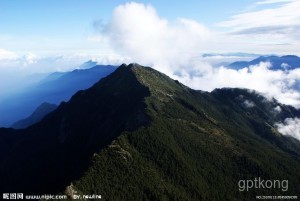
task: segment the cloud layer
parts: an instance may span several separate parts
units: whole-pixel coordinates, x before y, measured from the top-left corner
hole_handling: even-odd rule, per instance
[[[300,140],[300,119],[298,118],[288,118],[282,123],[275,124],[278,130],[278,131],[284,135],[288,135],[293,137],[299,140]]]
[[[93,54],[95,55],[87,54],[70,54],[41,57],[32,53],[30,53],[23,55],[18,55],[15,53],[2,49],[0,49],[0,71],[2,74],[9,73],[21,74],[26,75],[24,74],[39,73],[46,73],[58,71],[67,71],[72,70],[76,68],[83,63],[89,60],[97,61],[100,64],[106,65],[107,64],[115,65],[119,65],[125,62],[129,62],[129,59],[123,56],[116,54]]]
[[[299,108],[300,106],[300,93],[296,90],[300,80],[300,69],[297,69],[288,71],[280,70],[276,71],[270,70],[271,64],[262,62],[258,65],[251,66],[240,70],[229,69],[221,66],[216,68],[207,65],[204,69],[201,63],[197,68],[197,65],[189,71],[186,69],[182,69],[180,74],[175,76],[189,86],[196,89],[200,89],[210,91],[216,88],[228,87],[232,87],[245,88],[252,89],[262,93],[266,96],[270,98],[274,97],[282,103],[292,105]]]
[[[126,3],[115,8],[110,21],[107,25],[101,24],[101,36],[108,39],[118,53],[130,57],[132,62],[136,62],[146,65],[150,65],[174,78],[195,89],[210,91],[216,88],[231,87],[247,88],[256,90],[264,94],[268,97],[274,97],[283,103],[300,107],[300,95],[295,86],[300,79],[300,70],[286,71],[273,71],[269,69],[271,63],[264,63],[239,70],[230,69],[223,67],[213,67],[204,59],[200,57],[202,51],[209,51],[209,47],[217,48],[218,44],[220,49],[231,45],[235,48],[235,44],[240,44],[237,38],[233,35],[226,35],[214,32],[203,25],[199,22],[187,19],[179,19],[175,22],[171,22],[159,16],[155,9],[151,5],[147,5],[136,3]],[[239,31],[257,27],[257,25],[265,26],[268,23],[263,20],[253,19],[253,15],[258,13],[236,15],[230,20],[222,24],[234,28],[242,27]],[[290,14],[282,19],[278,16],[274,14],[271,8],[271,15],[275,15],[275,21],[281,20],[282,24],[292,24],[297,22],[297,20],[289,22]],[[293,4],[298,3],[289,1],[288,3],[278,9],[281,13]],[[257,14],[261,17],[269,13],[264,10]],[[250,23],[246,27],[241,22],[248,22]],[[260,3],[272,3],[266,1]]]
[[[33,77],[38,77],[48,73],[55,72],[61,72],[70,71],[75,69],[88,60],[92,60],[104,65],[108,64],[113,65],[119,65],[123,63],[128,63],[129,59],[125,57],[121,56],[117,54],[97,54],[93,55],[87,54],[70,54],[44,57],[40,57],[32,53],[29,53],[25,55],[18,55],[15,53],[5,50],[0,49],[0,100],[8,95],[25,87],[29,84],[32,84],[33,79],[30,77],[31,73]]]
[[[0,49],[0,60],[7,60],[16,59],[17,57],[17,55],[15,53],[8,51],[4,49]]]
[[[171,72],[175,69],[169,69],[185,64],[192,57],[198,55],[200,48],[209,42],[212,34],[205,26],[195,21],[181,18],[172,23],[158,16],[155,10],[152,6],[135,3],[126,3],[126,4],[116,7],[113,13],[110,21],[107,26],[104,27],[102,34],[108,37],[115,50],[132,58],[132,61],[141,63],[148,65],[160,66],[162,71],[167,72]]]
[[[230,29],[232,34],[241,35],[250,35],[256,37],[256,39],[265,39],[268,41],[272,40],[276,41],[276,39],[281,41],[290,42],[295,42],[299,43],[300,29],[300,1],[296,0],[267,0],[265,1],[257,2],[256,5],[262,5],[280,3],[280,5],[274,8],[260,9],[255,11],[247,12],[239,14],[232,16],[229,20],[218,23],[219,26],[224,27]]]

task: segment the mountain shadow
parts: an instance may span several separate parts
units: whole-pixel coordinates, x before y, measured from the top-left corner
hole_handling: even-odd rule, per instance
[[[58,105],[63,101],[67,101],[71,98],[73,94],[80,90],[86,89],[90,87],[97,82],[102,78],[105,77],[115,71],[116,67],[109,65],[105,66],[101,65],[96,65],[91,68],[87,69],[77,69],[73,71],[64,73],[53,73],[47,76],[46,78],[16,94],[12,95],[4,100],[0,104],[0,127],[8,127],[17,121],[26,118],[40,105],[45,102]]]
[[[21,129],[26,128],[32,125],[37,123],[43,119],[46,115],[53,111],[57,108],[57,105],[48,103],[44,102],[46,103],[43,103],[28,117],[24,119],[18,121],[14,123],[11,127],[12,128],[17,129]]]

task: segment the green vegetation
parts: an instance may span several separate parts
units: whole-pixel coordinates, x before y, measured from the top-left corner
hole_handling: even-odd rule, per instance
[[[55,112],[48,116],[40,123],[20,133],[10,130],[11,134],[23,136],[16,143],[7,138],[7,130],[0,131],[0,143],[9,142],[4,150],[11,150],[7,156],[1,156],[6,162],[0,164],[1,171],[5,182],[10,179],[2,173],[15,174],[20,177],[13,177],[11,182],[20,182],[4,188],[16,188],[30,192],[76,192],[80,194],[95,194],[102,195],[102,200],[181,200],[255,200],[256,195],[300,195],[299,183],[300,179],[300,141],[279,134],[273,126],[277,122],[281,121],[288,117],[300,117],[300,112],[292,107],[281,105],[273,100],[268,100],[258,94],[242,89],[218,89],[210,93],[192,90],[178,82],[152,69],[133,64],[128,66],[123,65],[111,75],[103,79],[88,90],[79,92],[67,103],[62,104]],[[247,192],[239,192],[238,181],[257,178],[289,180],[289,188],[286,193],[280,189],[251,189]],[[23,185],[28,175],[37,177],[26,189]],[[278,106],[282,108],[282,113],[275,113],[274,108]],[[17,165],[24,167],[24,169],[16,169]],[[245,100],[253,104],[246,105]],[[14,158],[22,161],[13,162]],[[30,162],[23,161],[30,158]]]
[[[270,110],[274,105],[264,101],[263,97],[251,92],[237,89],[233,90],[226,89],[213,92],[214,97],[207,93],[196,92],[187,88],[165,76],[150,69],[136,67],[132,69],[136,74],[140,82],[149,87],[151,95],[144,100],[147,104],[147,112],[152,120],[150,125],[133,132],[124,132],[110,145],[93,157],[91,166],[82,178],[74,183],[75,188],[87,194],[101,194],[104,200],[254,200],[256,195],[299,195],[300,164],[299,159],[299,143],[290,142],[292,149],[296,149],[297,157],[292,157],[269,139],[267,135],[272,135],[276,142],[286,143],[287,139],[282,136],[278,137],[271,132],[271,127],[260,128],[266,120],[272,123],[277,120]],[[239,192],[237,182],[242,179],[253,179],[258,177],[269,179],[289,179],[289,192],[284,192],[279,189],[270,189],[258,190],[252,189],[248,192]],[[256,108],[252,108],[250,112],[235,100],[233,100],[240,95],[246,96],[257,104]],[[221,96],[224,90],[226,94]],[[223,99],[228,96],[228,100]]]

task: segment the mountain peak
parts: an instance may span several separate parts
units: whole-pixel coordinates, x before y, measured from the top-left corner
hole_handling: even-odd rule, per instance
[[[85,62],[79,66],[79,69],[88,69],[97,65],[97,61],[93,60],[90,60]]]
[[[133,63],[128,65],[128,66],[132,71],[140,83],[145,86],[148,87],[151,92],[157,95],[159,93],[172,93],[179,90],[180,91],[188,88],[180,83],[176,80],[171,79],[170,77],[150,67],[146,67],[138,64],[137,63]]]

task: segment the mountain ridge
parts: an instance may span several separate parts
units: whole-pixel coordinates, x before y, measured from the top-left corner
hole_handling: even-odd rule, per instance
[[[14,123],[11,127],[12,128],[17,129],[21,129],[26,128],[40,121],[48,114],[53,111],[57,108],[57,105],[45,102],[36,108],[36,109],[31,115],[24,119],[18,121]]]
[[[90,87],[100,79],[108,75],[114,71],[117,67],[110,65],[98,65],[88,69],[77,69],[70,72],[64,73],[54,73],[49,75],[45,78],[39,82],[23,91],[22,93],[18,93],[3,100],[0,105],[0,112],[3,116],[0,116],[0,126],[10,126],[15,122],[30,115],[38,106],[44,102],[48,102],[52,104],[60,104],[61,101],[66,101],[70,99],[73,94],[79,90],[86,89]],[[16,113],[11,111],[17,110],[19,111]]]
[[[228,65],[229,68],[238,69],[236,70],[241,69],[247,67],[251,65],[257,65],[261,62],[269,62],[273,65],[269,68],[272,70],[292,70],[300,67],[300,59],[298,56],[292,55],[285,55],[280,57],[278,56],[261,56],[255,59],[248,62],[249,61],[240,61],[234,62]]]
[[[145,68],[137,64],[124,65],[86,90],[79,91],[66,103],[62,103],[55,111],[48,115],[39,123],[25,130],[0,129],[0,172],[1,176],[0,189],[9,191],[13,189],[28,193],[37,193],[62,192],[70,185],[80,194],[101,194],[105,199],[118,200],[226,200],[252,200],[257,193],[287,195],[277,189],[254,189],[250,192],[239,192],[237,186],[238,179],[249,179],[260,176],[266,179],[288,179],[290,184],[288,193],[300,194],[297,185],[300,174],[297,170],[300,168],[300,142],[278,133],[273,124],[287,117],[300,117],[299,111],[291,107],[268,101],[255,93],[240,89],[218,89],[211,93],[193,90],[163,74],[149,67]],[[278,106],[282,107],[283,116],[273,114],[271,110]],[[245,100],[254,102],[255,106],[245,107]]]

